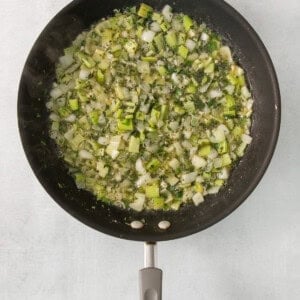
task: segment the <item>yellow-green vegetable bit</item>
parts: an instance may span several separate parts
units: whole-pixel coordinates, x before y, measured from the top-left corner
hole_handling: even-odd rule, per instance
[[[145,3],[138,8],[134,7],[121,11],[116,11],[113,17],[102,20],[78,36],[69,48],[65,49],[56,67],[56,79],[47,104],[50,114],[50,132],[78,187],[90,191],[100,200],[110,204],[139,211],[144,209],[161,210],[178,210],[185,202],[198,205],[204,201],[206,194],[216,194],[227,181],[231,170],[243,155],[251,141],[250,131],[253,99],[247,85],[244,71],[233,59],[230,48],[223,43],[220,37],[203,23],[199,24],[189,16],[174,12],[167,4],[160,13]]]

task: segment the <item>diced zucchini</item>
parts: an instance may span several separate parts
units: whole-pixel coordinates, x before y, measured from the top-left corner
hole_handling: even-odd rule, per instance
[[[133,123],[132,119],[128,119],[124,118],[126,119],[118,119],[117,124],[118,130],[121,132],[132,131],[133,129]]]
[[[221,179],[217,179],[216,181],[215,179],[215,183],[214,181],[215,186],[223,186],[224,182],[225,181]]]
[[[92,123],[93,124],[95,125],[98,124],[99,116],[99,112],[94,110],[95,111],[90,112],[89,116]]]
[[[71,112],[70,111],[67,107],[60,107],[58,110],[59,115],[63,118],[64,118],[70,115]]]
[[[183,17],[183,25],[186,31],[190,31],[188,30],[193,26],[193,22],[191,18],[189,16],[185,15]]]
[[[154,37],[154,41],[156,48],[160,51],[164,49],[165,45],[165,41],[162,33],[159,34],[158,34]]]
[[[68,104],[69,102],[69,106],[73,112],[74,111],[75,111],[79,109],[78,99],[69,99]]]
[[[222,165],[223,167],[228,166],[232,164],[232,161],[230,156],[227,152],[226,154],[223,154],[222,157]]]
[[[153,56],[147,56],[149,57],[144,57],[140,58],[143,60],[141,61],[150,62],[156,62],[157,60],[157,58]]]
[[[182,46],[179,46],[178,50],[178,54],[185,59],[187,57],[188,51],[188,50],[185,46],[181,45]]]
[[[163,209],[164,205],[164,198],[161,197],[157,197],[152,199],[153,205],[153,209],[157,210],[162,209]]]
[[[150,162],[147,163],[146,168],[148,171],[153,172],[157,170],[161,165],[160,161],[156,158],[152,158]]]
[[[139,17],[145,18],[149,17],[149,15],[153,12],[153,8],[150,6],[146,4],[142,3],[141,3],[140,7],[137,13]]]
[[[203,193],[204,189],[202,184],[198,182],[196,182],[194,186],[194,189],[196,192]]]
[[[154,185],[149,185],[145,187],[145,191],[146,197],[151,198],[156,198],[160,196],[159,187],[157,184],[152,184]]]
[[[140,143],[140,139],[137,137],[131,136],[130,139],[129,144],[128,151],[132,153],[139,153]]]
[[[228,142],[225,140],[221,142],[217,144],[216,143],[216,148],[219,154],[223,154],[227,153],[229,149]]]
[[[186,87],[185,92],[188,94],[195,94],[197,90],[197,88],[194,84],[190,84]]]
[[[97,81],[99,84],[103,84],[105,81],[105,77],[101,70],[98,70],[97,73]]]
[[[175,48],[177,45],[177,39],[176,32],[174,31],[170,31],[166,34],[165,38],[167,45],[171,48]]]
[[[199,155],[203,157],[207,157],[210,154],[211,150],[211,146],[210,144],[206,144],[206,145],[201,146],[198,152]]]

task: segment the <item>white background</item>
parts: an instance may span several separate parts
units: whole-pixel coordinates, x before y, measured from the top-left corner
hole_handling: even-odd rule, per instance
[[[159,265],[164,271],[164,299],[170,300],[185,299],[194,300],[203,299],[216,300],[237,299],[254,300],[300,299],[300,202],[299,195],[300,112],[300,0],[273,0],[247,1],[229,0],[231,4],[245,16],[259,34],[269,50],[278,74],[282,96],[282,124],[278,146],[269,169],[258,187],[245,203],[236,211],[223,221],[205,231],[187,238],[159,244]],[[0,0],[0,9],[0,188],[0,299],[95,299],[100,300],[137,299],[137,270],[143,265],[143,247],[141,243],[124,241],[104,235],[81,224],[66,213],[47,195],[34,176],[25,158],[20,142],[17,129],[16,108],[18,83],[25,60],[33,43],[47,23],[69,0]]]

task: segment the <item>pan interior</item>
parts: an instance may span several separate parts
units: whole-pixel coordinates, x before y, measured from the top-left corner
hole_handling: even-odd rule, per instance
[[[251,133],[253,140],[245,155],[231,174],[228,184],[216,195],[206,197],[205,202],[199,206],[187,205],[176,212],[169,211],[163,212],[144,211],[139,213],[110,206],[96,200],[92,194],[82,190],[78,190],[62,159],[58,157],[56,147],[48,134],[48,113],[45,106],[52,84],[55,79],[55,63],[63,53],[63,49],[69,45],[80,32],[87,29],[95,22],[112,14],[114,9],[120,9],[130,6],[139,5],[140,1],[107,1],[99,0],[89,1],[79,0],[73,2],[53,18],[41,34],[33,47],[25,65],[20,84],[18,106],[19,128],[24,148],[32,169],[43,186],[56,202],[72,215],[93,228],[118,237],[129,239],[154,241],[171,239],[188,235],[204,229],[225,217],[243,202],[255,187],[265,172],[273,153],[278,135],[280,120],[280,99],[277,81],[273,66],[264,46],[249,24],[233,9],[222,1],[214,0],[197,0],[175,1],[172,5],[174,11],[187,14],[199,21],[203,21],[220,35],[233,51],[234,58],[244,68],[254,99],[254,109]],[[134,230],[128,224],[134,220],[142,220],[146,224],[142,229]],[[146,2],[156,9],[160,9],[168,2],[164,1],[152,0]],[[159,229],[157,225],[162,220],[171,221],[171,227],[165,231]]]

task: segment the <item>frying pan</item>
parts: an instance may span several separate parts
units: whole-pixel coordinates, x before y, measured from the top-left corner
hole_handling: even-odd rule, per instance
[[[20,135],[27,158],[37,178],[52,198],[64,209],[77,219],[89,226],[104,233],[120,238],[147,242],[145,248],[145,260],[146,268],[140,271],[141,285],[141,299],[161,299],[161,280],[162,272],[154,267],[154,248],[155,242],[183,237],[200,231],[216,223],[228,215],[239,206],[256,187],[263,175],[271,159],[277,140],[280,124],[280,96],[278,84],[273,65],[264,45],[247,21],[229,5],[220,0],[183,0],[170,3],[175,11],[187,14],[199,21],[204,21],[223,38],[224,42],[232,48],[234,59],[244,68],[254,100],[253,122],[251,132],[253,139],[244,156],[232,172],[227,185],[217,194],[207,196],[204,203],[198,206],[186,205],[178,211],[148,211],[136,212],[111,206],[96,200],[91,193],[78,189],[58,153],[55,144],[49,136],[48,112],[45,106],[52,84],[55,79],[55,65],[64,50],[75,38],[81,32],[103,17],[112,16],[113,10],[141,4],[139,0],[75,0],[58,13],[49,23],[37,39],[27,59],[20,81],[18,103],[18,119]],[[168,2],[163,0],[147,0],[146,3],[159,10]],[[162,220],[168,220],[172,225],[166,230],[159,229],[158,223]],[[135,220],[142,220],[144,227],[134,230],[129,224]]]

